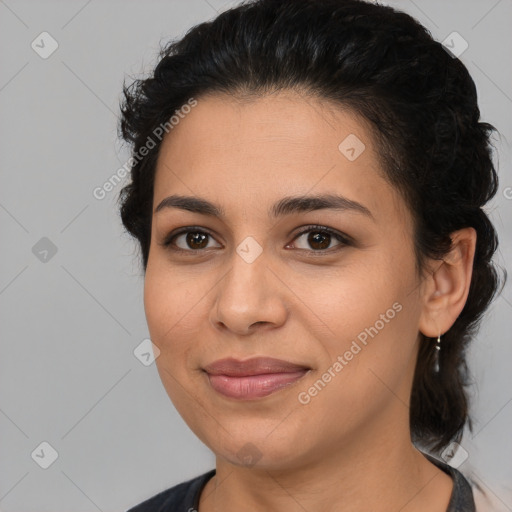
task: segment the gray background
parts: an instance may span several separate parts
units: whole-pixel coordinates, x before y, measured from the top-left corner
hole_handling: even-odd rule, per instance
[[[190,432],[165,393],[154,364],[145,367],[132,352],[148,335],[142,300],[143,283],[133,242],[123,231],[114,205],[121,184],[100,201],[91,194],[127,161],[129,151],[117,140],[116,129],[121,86],[125,74],[139,76],[153,66],[160,42],[183,35],[192,26],[237,3],[219,0],[113,1],[42,1],[0,0],[0,127],[1,153],[0,224],[1,234],[0,303],[1,335],[0,382],[0,509],[5,512],[122,511],[159,491],[214,467],[214,455]],[[512,177],[511,168],[512,114],[511,38],[512,0],[463,1],[406,0],[387,3],[414,15],[440,42],[455,30],[470,44],[461,57],[477,84],[482,118],[494,124],[503,136],[496,140],[501,189],[488,209],[502,239],[497,261],[503,267],[511,262]],[[470,456],[459,468],[466,473],[476,472],[478,479],[502,501],[503,510],[512,510],[512,501],[501,486],[512,481],[512,425],[511,346],[512,291],[509,282],[500,298],[493,305],[471,351],[470,364],[475,377],[474,398],[475,429],[461,444]],[[42,469],[30,456],[44,440],[54,447],[59,457],[48,469]],[[58,49],[45,60],[30,45],[45,30],[58,42]]]

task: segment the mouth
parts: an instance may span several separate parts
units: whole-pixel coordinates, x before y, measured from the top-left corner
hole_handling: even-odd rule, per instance
[[[218,393],[226,397],[244,400],[248,400],[260,398],[270,395],[283,388],[289,386],[305,376],[312,369],[308,366],[272,358],[260,357],[242,361],[231,358],[219,360],[203,368],[211,387]]]

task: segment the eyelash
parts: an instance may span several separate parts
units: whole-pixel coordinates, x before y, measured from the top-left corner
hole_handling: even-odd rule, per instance
[[[353,241],[347,236],[325,226],[317,225],[310,225],[306,227],[295,236],[292,241],[293,242],[305,234],[311,232],[327,234],[335,238],[340,244],[333,248],[316,250],[300,249],[298,250],[307,251],[319,255],[327,253],[330,254],[346,246],[352,245]],[[183,234],[194,233],[204,234],[210,237],[214,238],[212,234],[202,228],[193,226],[189,226],[169,234],[160,245],[174,252],[197,254],[201,252],[204,252],[208,249],[184,249],[173,246],[173,240],[177,237]]]

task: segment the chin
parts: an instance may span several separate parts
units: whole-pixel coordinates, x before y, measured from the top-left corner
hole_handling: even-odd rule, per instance
[[[219,445],[219,438],[203,440],[218,458],[222,458],[235,466],[249,469],[274,470],[286,470],[296,467],[300,459],[306,456],[297,451],[298,443],[294,441],[294,437],[285,433],[281,436],[273,438],[266,433],[272,430],[259,429],[252,433],[246,428],[245,432],[232,436],[226,435]],[[307,447],[300,445],[302,451]]]

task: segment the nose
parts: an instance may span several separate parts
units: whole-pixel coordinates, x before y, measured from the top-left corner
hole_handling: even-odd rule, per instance
[[[217,293],[216,299],[213,305],[210,319],[213,325],[218,329],[230,331],[239,335],[248,335],[261,329],[276,328],[284,324],[288,313],[286,305],[286,292],[282,282],[276,277],[275,272],[270,267],[264,251],[252,262],[245,261],[235,250],[230,262],[231,267],[220,281],[215,289]]]

